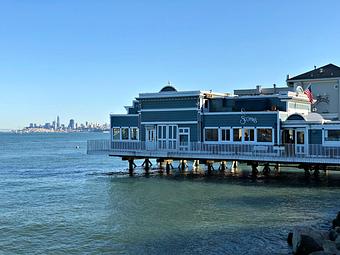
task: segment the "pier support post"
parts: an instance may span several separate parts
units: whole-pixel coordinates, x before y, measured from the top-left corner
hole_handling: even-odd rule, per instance
[[[224,174],[226,170],[226,161],[222,161],[220,164],[220,165],[219,169],[221,174]]]
[[[197,173],[199,169],[199,160],[194,160],[193,169],[193,171]]]
[[[187,167],[187,161],[185,160],[180,160],[180,162],[179,167],[178,167],[181,172],[185,172],[185,170]]]
[[[215,162],[211,161],[207,161],[208,173],[209,176],[212,175],[213,167],[213,163]]]
[[[319,165],[315,165],[313,175],[315,178],[319,178],[320,172],[320,166]]]
[[[170,161],[167,160],[166,163],[166,174],[169,175],[170,173],[170,169],[171,165]]]
[[[136,166],[133,159],[130,159],[128,160],[129,164],[129,175],[132,176],[133,176],[134,169]]]
[[[236,161],[232,161],[232,167],[234,170],[235,171],[236,171],[238,164],[238,162]]]
[[[259,162],[253,162],[251,163],[252,169],[252,176],[255,177],[257,176],[259,171],[258,170],[257,168],[259,164],[257,163]]]
[[[142,165],[143,167],[144,165],[145,174],[147,174],[148,176],[150,168],[152,165],[152,164],[148,158],[147,157]]]
[[[304,165],[303,168],[305,173],[305,177],[310,177],[310,166],[308,165]]]
[[[262,171],[264,175],[269,175],[271,171],[270,166],[269,168],[269,163],[265,163],[263,169],[263,171]]]
[[[162,174],[163,174],[164,170],[164,161],[160,159],[158,160],[159,166],[159,173]]]
[[[278,175],[281,171],[281,167],[279,163],[276,163],[275,167],[274,168],[275,174]]]

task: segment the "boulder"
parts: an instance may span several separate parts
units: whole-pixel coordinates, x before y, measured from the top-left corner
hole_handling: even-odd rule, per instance
[[[338,254],[340,255],[340,252],[337,250],[335,242],[333,242],[329,240],[325,240],[323,244],[323,246],[322,246],[324,251],[331,254],[338,255]]]
[[[335,241],[336,248],[339,250],[340,250],[340,236],[338,236]]]
[[[333,220],[332,223],[333,227],[331,228],[335,229],[336,227],[340,227],[340,219],[337,218]]]
[[[339,234],[337,233],[335,229],[332,229],[329,233],[329,238],[331,241],[335,241]]]
[[[340,233],[340,227],[335,227],[334,229],[339,235]]]
[[[323,251],[315,251],[317,252],[313,252],[308,255],[332,255],[334,254]]]
[[[287,238],[287,242],[291,247],[292,245],[293,233],[291,232],[290,231]]]
[[[309,227],[295,227],[293,231],[292,246],[293,244],[293,253],[297,255],[306,255],[312,253],[312,252],[321,251],[323,250],[322,245],[324,241],[322,234]]]

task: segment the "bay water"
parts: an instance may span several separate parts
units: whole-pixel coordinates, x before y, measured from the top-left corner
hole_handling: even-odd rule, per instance
[[[330,221],[340,209],[340,183],[339,174],[321,175],[319,179],[307,179],[300,173],[285,168],[278,178],[249,179],[243,174],[249,167],[242,165],[239,170],[239,175],[223,178],[164,176],[153,174],[148,177],[144,176],[142,169],[137,169],[137,174],[133,177],[127,176],[127,163],[118,158],[101,155],[86,155],[86,140],[91,139],[108,139],[110,134],[94,133],[69,133],[23,134],[0,133],[0,254],[290,254],[291,250],[286,243],[287,234],[296,225],[311,225],[321,229],[329,229]]]

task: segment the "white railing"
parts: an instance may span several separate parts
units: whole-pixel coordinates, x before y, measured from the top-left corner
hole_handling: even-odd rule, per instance
[[[318,144],[314,144],[303,146],[299,145],[298,149],[295,144],[290,144],[279,146],[272,145],[246,144],[209,144],[196,142],[192,142],[184,144],[177,144],[177,149],[169,148],[159,144],[151,144],[146,142],[134,141],[124,141],[112,142],[109,140],[89,140],[87,144],[87,150],[89,154],[94,153],[99,153],[103,152],[107,153],[128,152],[138,153],[148,152],[149,154],[156,153],[171,153],[171,155],[184,156],[188,154],[193,154],[216,155],[227,156],[231,158],[234,156],[241,157],[239,156],[257,158],[263,157],[286,158],[309,158],[338,159],[340,165],[340,147],[323,146]]]

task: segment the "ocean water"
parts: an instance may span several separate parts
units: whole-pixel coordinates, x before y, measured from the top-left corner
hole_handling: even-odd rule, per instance
[[[243,175],[224,178],[192,178],[177,176],[172,177],[153,175],[146,177],[141,173],[131,177],[120,173],[126,171],[127,164],[119,159],[101,155],[86,155],[86,139],[105,139],[107,134],[90,133],[68,134],[12,134],[0,133],[0,254],[290,254],[291,250],[286,243],[287,234],[295,225],[310,225],[327,230],[330,221],[340,209],[340,183],[338,174],[321,175],[319,181],[313,178],[306,180],[303,175],[290,172],[281,174],[280,178],[250,179]],[[240,172],[245,171],[246,166],[241,166]]]

